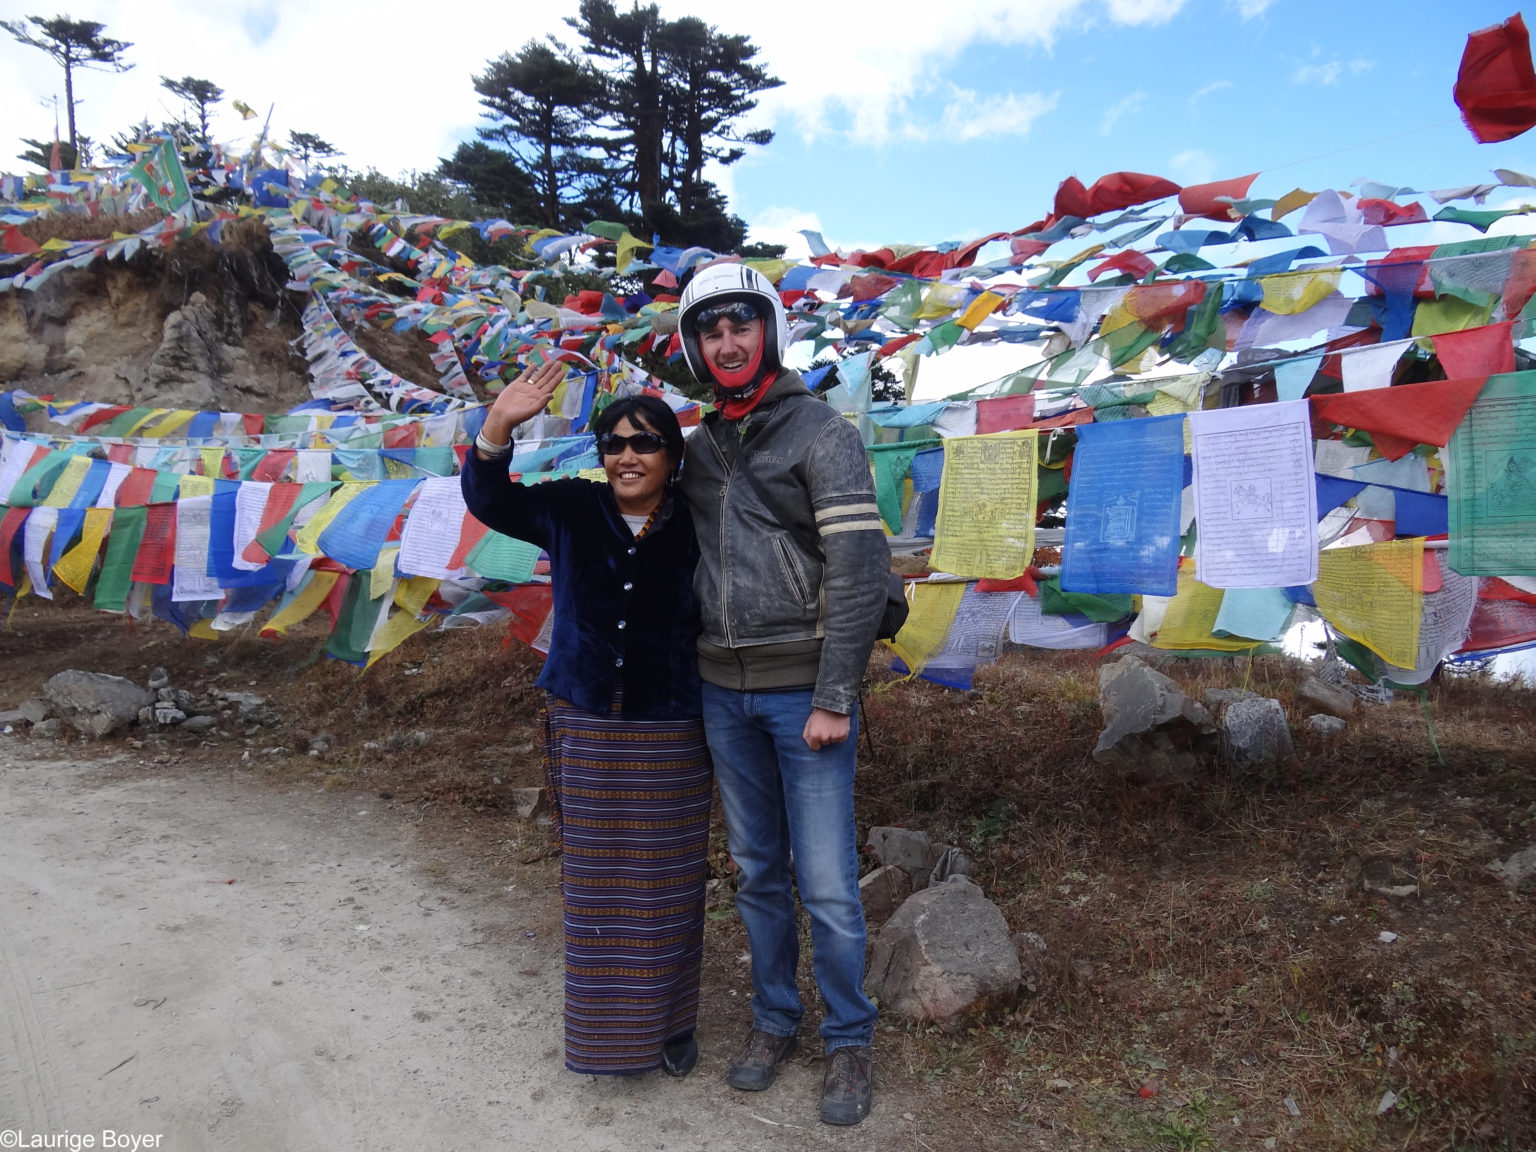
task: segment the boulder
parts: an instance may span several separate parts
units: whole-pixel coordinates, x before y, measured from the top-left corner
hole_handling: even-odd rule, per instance
[[[212,730],[217,722],[213,716],[207,715],[198,715],[190,717],[178,727],[181,732],[202,732]]]
[[[1346,721],[1335,716],[1322,714],[1316,714],[1306,718],[1305,727],[1313,737],[1329,739],[1340,736],[1347,730],[1348,725]]]
[[[1351,715],[1357,703],[1357,695],[1347,687],[1329,683],[1314,676],[1302,681],[1295,689],[1294,696],[1298,708],[1308,715],[1322,714],[1343,719]]]
[[[1002,913],[965,877],[958,876],[910,896],[879,932],[874,943],[866,987],[884,1010],[917,1021],[931,1021],[949,1033],[958,1030],[970,1014],[997,1008],[1011,1008],[1016,1002],[1021,979],[1019,956]]]
[[[860,879],[859,886],[861,902],[867,922],[882,922],[888,919],[912,893],[912,881],[908,873],[897,865],[883,865]]]
[[[154,703],[152,695],[126,679],[112,675],[67,669],[56,674],[44,684],[43,697],[63,719],[80,732],[94,738],[101,738],[135,722],[141,709]]]
[[[870,829],[866,843],[882,865],[893,865],[904,869],[913,880],[917,888],[926,885],[928,874],[938,860],[941,850],[933,845],[927,833],[919,830],[888,826],[875,826]]]
[[[1100,668],[1100,704],[1106,725],[1092,754],[1097,762],[1145,771],[1156,778],[1182,774],[1194,768],[1193,748],[1216,730],[1207,708],[1185,695],[1171,679],[1152,669],[1131,655]]]
[[[513,793],[519,817],[525,819],[535,819],[548,816],[550,807],[547,790],[541,787],[516,788]]]
[[[1224,757],[1235,772],[1268,766],[1291,755],[1293,748],[1289,724],[1283,707],[1278,700],[1261,697],[1231,703],[1224,711],[1221,723],[1221,741]]]

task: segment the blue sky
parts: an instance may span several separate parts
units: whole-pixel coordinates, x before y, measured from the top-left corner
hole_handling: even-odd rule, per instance
[[[754,120],[778,139],[719,177],[755,238],[792,242],[797,227],[819,228],[833,245],[927,244],[1019,227],[1047,214],[1057,182],[1074,172],[1087,183],[1105,172],[1130,168],[1189,183],[1260,171],[1254,195],[1276,195],[1292,187],[1341,187],[1358,177],[1428,188],[1480,182],[1494,166],[1536,172],[1536,139],[1478,146],[1458,120],[1450,90],[1467,33],[1510,16],[1508,2],[1382,2],[1371,0],[1031,0],[1013,3],[786,5],[726,5],[662,1],[665,15],[694,14],[752,38],[786,86],[766,96]],[[348,164],[393,172],[429,168],[472,133],[479,112],[469,78],[489,57],[564,26],[576,0],[537,6],[466,3],[448,24],[409,0],[383,0],[361,7],[284,0],[164,1],[152,15],[132,0],[104,0],[89,9],[113,36],[134,42],[135,70],[119,77],[88,72],[80,81],[82,130],[101,139],[143,115],[167,115],[175,103],[157,86],[160,74],[205,76],[263,112],[275,103],[274,126],[316,132],[345,149]],[[21,136],[52,136],[52,113],[38,101],[63,85],[44,55],[6,39],[0,46],[0,106],[6,109],[0,157],[18,152]],[[248,140],[259,122],[244,123],[227,106],[215,120],[216,135]]]

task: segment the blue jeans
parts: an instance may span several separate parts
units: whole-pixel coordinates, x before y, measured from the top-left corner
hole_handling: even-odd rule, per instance
[[[736,905],[748,932],[752,959],[754,1028],[782,1037],[796,1032],[803,1013],[796,980],[799,952],[793,884],[811,919],[814,973],[826,1008],[821,1033],[825,1049],[871,1044],[877,1009],[863,991],[866,931],[859,891],[853,792],[858,716],[853,716],[848,741],[812,752],[801,736],[811,710],[811,690],[740,692],[703,684],[703,721],[723,801],[731,854],[740,869]]]

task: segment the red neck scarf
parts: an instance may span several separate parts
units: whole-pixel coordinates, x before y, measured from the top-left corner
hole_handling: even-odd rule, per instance
[[[727,370],[710,361],[706,361],[716,382],[715,395],[716,401],[726,419],[734,421],[742,419],[754,410],[765,394],[777,374],[764,372],[758,377],[761,370],[763,350],[761,343],[751,360],[737,370]],[[750,386],[754,380],[758,381],[746,395],[731,396],[726,393],[726,388],[733,391]]]

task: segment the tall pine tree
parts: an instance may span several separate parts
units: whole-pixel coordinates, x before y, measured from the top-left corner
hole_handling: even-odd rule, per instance
[[[73,20],[67,14],[50,18],[31,16],[25,20],[0,20],[0,25],[18,41],[44,51],[64,69],[68,124],[68,143],[77,155],[81,150],[76,124],[76,99],[74,93],[74,71],[81,68],[118,72],[128,71],[133,65],[123,60],[123,55],[133,44],[102,36],[105,24],[87,20]]]

